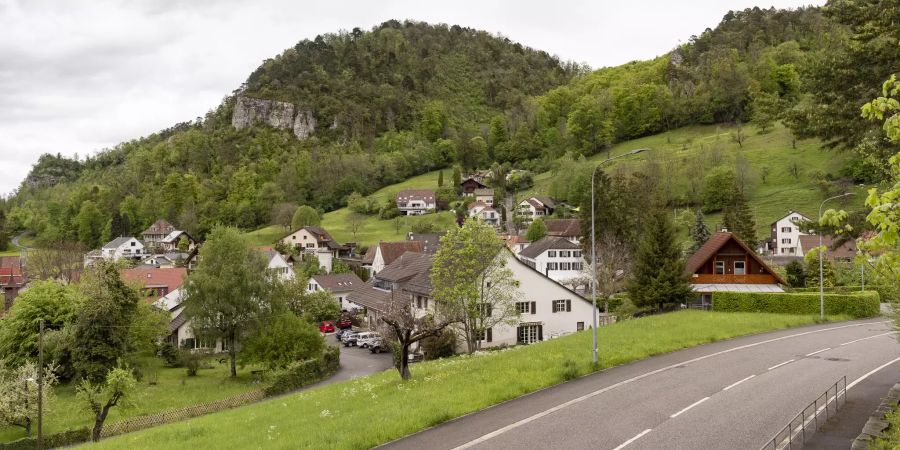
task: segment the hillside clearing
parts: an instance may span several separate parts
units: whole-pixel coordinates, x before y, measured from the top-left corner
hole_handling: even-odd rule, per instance
[[[413,379],[401,383],[396,371],[392,370],[182,422],[109,439],[98,444],[97,448],[247,448],[264,444],[268,448],[312,448],[326,446],[332,448],[368,448],[481,409],[590,372],[591,333],[586,331],[533,345],[421,363],[412,366]],[[599,330],[601,368],[611,367],[655,355],[738,336],[816,323],[816,317],[809,316],[684,311],[675,313],[622,322]],[[834,321],[847,318],[830,317]]]

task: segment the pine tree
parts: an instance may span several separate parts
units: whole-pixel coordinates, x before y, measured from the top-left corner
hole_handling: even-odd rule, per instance
[[[691,235],[693,242],[692,251],[696,252],[710,237],[711,233],[704,220],[704,216],[702,210],[698,209],[695,214],[695,222],[691,228]]]
[[[723,212],[723,222],[725,227],[739,238],[752,247],[756,245],[755,224],[751,211],[742,191],[735,186],[732,194],[731,202],[725,208]]]
[[[676,239],[674,226],[668,214],[663,209],[648,214],[638,247],[633,270],[634,276],[628,285],[628,293],[633,303],[640,308],[655,307],[660,309],[667,304],[679,304],[688,300],[693,293],[683,272],[684,268],[680,247]]]
[[[443,170],[439,171],[438,179],[437,184],[438,182],[438,188],[443,187],[444,181]]]

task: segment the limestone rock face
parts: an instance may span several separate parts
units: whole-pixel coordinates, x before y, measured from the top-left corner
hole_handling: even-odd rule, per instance
[[[307,110],[300,110],[297,114],[294,120],[293,127],[293,133],[298,139],[303,140],[310,136],[315,130],[316,124],[316,120],[311,111]]]
[[[278,129],[291,130],[298,139],[305,139],[313,133],[316,125],[316,121],[311,111],[307,110],[301,110],[291,103],[255,98],[244,96],[238,96],[232,117],[232,125],[237,129],[247,128],[257,123],[263,123]]]

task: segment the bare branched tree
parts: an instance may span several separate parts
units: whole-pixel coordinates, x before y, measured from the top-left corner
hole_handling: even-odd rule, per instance
[[[380,315],[382,335],[386,337],[392,336],[399,347],[399,357],[395,359],[395,365],[402,379],[406,380],[411,377],[409,366],[409,357],[411,345],[428,337],[437,336],[446,328],[457,320],[455,314],[447,314],[439,304],[435,303],[432,310],[426,314],[415,306],[409,294],[402,291],[392,291],[390,298]]]
[[[596,243],[596,275],[598,300],[602,299],[604,312],[608,313],[608,305],[610,297],[624,290],[631,272],[633,258],[631,249],[614,235],[610,233],[604,233]],[[586,277],[591,277],[591,260],[585,266]]]
[[[84,262],[85,248],[82,244],[75,242],[59,242],[48,246],[29,250],[26,257],[25,270],[30,280],[41,280],[52,279],[68,283],[73,280],[74,276],[82,271]]]

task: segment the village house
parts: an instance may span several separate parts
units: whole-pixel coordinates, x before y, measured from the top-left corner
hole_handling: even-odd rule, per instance
[[[499,325],[487,330],[482,334],[480,344],[483,348],[496,346],[533,343],[583,330],[592,322],[592,304],[573,291],[559,284],[520,261],[506,248],[496,257],[504,259],[518,285],[521,296],[517,299],[516,306],[521,315],[518,324],[511,326]],[[434,309],[430,283],[431,256],[419,253],[406,253],[371,279],[366,288],[352,292],[349,300],[367,307],[367,320],[372,328],[376,325],[382,312],[391,301],[409,301],[422,316]],[[464,345],[460,339],[459,350]]]
[[[184,231],[176,230],[160,240],[156,246],[164,252],[175,252],[181,250],[178,246],[182,246],[184,250],[189,251],[193,250],[197,246],[197,241],[188,233]],[[181,244],[182,240],[186,243]]]
[[[474,194],[475,202],[481,202],[492,207],[494,203],[494,190],[489,188],[484,188],[482,189],[475,189]]]
[[[803,256],[798,250],[800,237],[807,234],[801,231],[799,224],[803,222],[810,222],[809,218],[795,211],[789,211],[789,213],[771,224],[771,235],[768,249],[772,255],[781,256]]]
[[[405,189],[398,192],[395,197],[396,204],[402,215],[412,216],[417,215],[424,215],[430,211],[434,211],[436,207],[436,197],[433,190],[425,189]]]
[[[0,256],[0,316],[11,308],[15,299],[26,284],[24,266],[19,256]]]
[[[307,226],[293,231],[279,240],[284,245],[296,248],[306,254],[314,255],[318,258],[320,266],[324,268],[327,272],[331,272],[334,259],[341,257],[349,257],[352,249],[346,245],[342,245],[335,241],[327,231],[319,227]]]
[[[468,210],[468,216],[471,218],[480,218],[484,223],[497,227],[500,223],[500,214],[491,206],[480,201],[477,201],[469,205]]]
[[[152,246],[160,242],[177,229],[170,223],[164,219],[159,219],[141,233],[142,240],[149,246]]]
[[[529,223],[538,217],[543,218],[552,214],[555,208],[556,203],[551,198],[543,196],[534,196],[522,200],[517,206],[516,211],[516,215],[522,218],[527,223]]]
[[[189,253],[173,252],[168,253],[148,255],[141,260],[139,267],[171,268],[186,266]]]
[[[145,251],[145,247],[140,241],[133,237],[119,237],[102,246],[100,250],[91,251],[86,254],[84,263],[87,267],[97,260],[116,261],[124,259],[139,261],[149,255]]]
[[[187,268],[171,268],[167,269],[138,267],[139,268],[123,269],[119,271],[123,280],[131,284],[137,285],[139,291],[148,303],[154,304],[162,298],[180,289],[185,281],[187,274]]]
[[[581,239],[581,223],[580,219],[573,219],[545,219],[544,223],[547,229],[547,236],[560,237],[564,238],[575,244],[579,244]]]
[[[713,292],[784,292],[781,286],[788,284],[761,259],[759,255],[733,234],[726,231],[716,233],[688,259],[683,273],[689,278],[693,291],[698,294],[691,307],[711,308]]]
[[[272,250],[261,250],[267,261],[267,270],[272,274],[276,276],[283,281],[295,279],[295,273],[292,266],[283,255],[276,251]]]
[[[582,253],[581,247],[562,237],[548,236],[532,243],[518,253],[518,258],[525,264],[555,281],[562,284],[582,275],[585,262]]]
[[[399,257],[407,252],[424,253],[424,247],[423,242],[414,240],[407,241],[387,242],[379,242],[379,244],[369,247],[363,258],[362,265],[369,270],[369,273],[373,275],[382,271],[386,266],[391,264]]]
[[[441,238],[446,234],[446,231],[434,233],[415,233],[410,231],[407,236],[409,241],[417,241],[422,243],[422,253],[434,254],[439,247]]]
[[[825,258],[834,261],[851,261],[856,257],[858,250],[855,240],[849,239],[843,242],[839,245],[835,245],[836,241],[833,236],[822,236],[822,245],[826,247],[824,254]],[[819,246],[819,235],[800,235],[797,247],[797,256],[805,257],[807,253],[813,250]]]
[[[464,196],[474,196],[476,190],[489,188],[483,183],[483,179],[477,179],[473,177],[469,177],[464,180],[460,183],[461,191]]]
[[[359,288],[364,286],[365,283],[355,274],[351,272],[350,273],[315,275],[310,278],[307,288],[307,292],[328,291],[340,306],[342,311],[349,311],[363,308],[362,305],[358,305],[351,303],[348,299],[349,294]]]
[[[529,241],[522,236],[516,235],[506,236],[503,238],[508,248],[512,251],[514,255],[518,256],[520,252],[526,248],[530,243]]]

